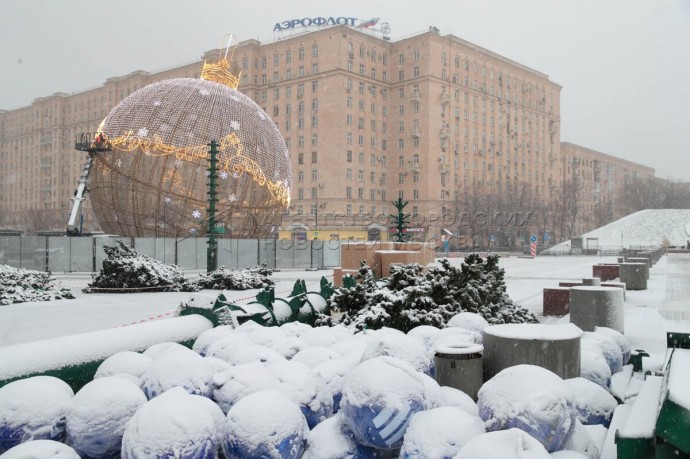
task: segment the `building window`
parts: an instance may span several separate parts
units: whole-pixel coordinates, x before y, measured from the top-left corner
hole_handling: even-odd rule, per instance
[[[302,170],[298,171],[298,182],[303,182],[304,180],[304,171],[300,171]]]
[[[317,180],[318,178],[318,174],[317,169],[312,169],[311,174],[311,179],[313,180]]]
[[[300,47],[298,50],[298,59],[301,60],[299,61],[304,60],[305,56],[305,51],[304,47]]]
[[[404,70],[399,70],[399,81],[403,81],[404,79]]]
[[[413,69],[413,77],[417,78],[418,77],[420,76],[420,71],[419,67],[415,66]]]
[[[315,81],[312,81],[312,92],[317,92],[319,84],[317,80],[313,80]]]
[[[285,59],[286,63],[291,63],[292,54],[291,50],[287,50],[289,51],[286,51]]]
[[[419,191],[416,189],[414,189],[413,192],[413,199],[415,200],[419,200]]]
[[[316,151],[312,151],[312,155],[311,162],[313,163],[317,163],[317,153]]]
[[[352,162],[352,151],[350,150],[349,149],[346,153],[346,158],[347,162]]]
[[[400,53],[399,56],[399,64],[404,64],[404,53]]]
[[[312,57],[318,57],[318,44],[314,43],[313,45],[312,43]]]
[[[348,186],[347,188],[346,186],[346,198],[352,198],[352,187]]]
[[[364,197],[364,188],[358,188],[358,197],[359,199],[363,199]]]
[[[346,172],[346,179],[349,181],[353,180],[352,179],[352,169],[347,169]]]

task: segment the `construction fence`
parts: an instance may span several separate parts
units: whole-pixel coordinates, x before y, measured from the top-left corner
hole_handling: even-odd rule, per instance
[[[121,241],[140,253],[167,264],[175,264],[186,270],[205,270],[207,261],[207,238],[130,238],[108,237],[26,236],[0,236],[0,264],[31,270],[56,272],[99,272],[106,256],[103,247]],[[218,239],[218,267],[224,266],[230,269],[239,269],[257,266],[263,264],[272,269],[312,269],[336,267],[340,265],[340,241],[269,239]]]

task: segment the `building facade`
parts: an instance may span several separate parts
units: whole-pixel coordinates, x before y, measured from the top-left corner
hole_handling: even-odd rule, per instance
[[[572,158],[585,153],[570,153],[566,161],[560,140],[560,87],[546,75],[452,35],[442,35],[432,28],[429,32],[392,42],[341,24],[265,44],[255,40],[239,42],[233,56],[242,70],[239,89],[257,102],[275,122],[283,136],[291,156],[293,174],[290,206],[283,218],[281,237],[303,239],[388,238],[389,215],[395,211],[391,202],[399,198],[409,202],[404,211],[411,214],[410,231],[420,239],[438,238],[444,227],[457,234],[468,231],[486,241],[501,231],[462,221],[465,215],[525,212],[561,197],[564,181],[573,176]],[[110,110],[129,94],[150,83],[171,78],[200,76],[202,61],[156,73],[140,71],[107,80],[101,87],[71,95],[60,93],[35,100],[32,106],[0,113],[0,227],[13,228],[33,225],[34,229],[61,228],[66,222],[72,195],[86,156],[74,150],[75,134],[94,131]],[[85,208],[85,229],[98,229],[88,202]],[[609,184],[600,181],[598,199],[605,199]],[[593,188],[586,207],[590,213],[596,196]],[[210,59],[217,57],[217,50],[205,54]],[[504,238],[517,238],[514,230]]]
[[[573,235],[580,235],[620,218],[626,215],[623,197],[626,190],[632,182],[654,178],[655,170],[649,167],[567,142],[562,142],[561,149],[563,168],[563,182],[569,185],[568,190],[576,197],[577,205],[576,214],[574,220]]]

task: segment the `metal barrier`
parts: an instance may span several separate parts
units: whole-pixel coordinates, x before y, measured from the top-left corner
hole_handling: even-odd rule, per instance
[[[118,240],[135,249],[140,253],[168,264],[175,264],[187,270],[202,270],[206,268],[206,238],[123,238],[112,236],[76,237],[58,236],[0,236],[0,263],[14,267],[39,271],[62,272],[99,272],[105,257],[104,246],[113,244]],[[273,239],[218,239],[218,266],[224,266],[230,269],[241,269],[263,264],[272,269],[315,269],[336,267],[340,265],[340,241],[304,241]]]

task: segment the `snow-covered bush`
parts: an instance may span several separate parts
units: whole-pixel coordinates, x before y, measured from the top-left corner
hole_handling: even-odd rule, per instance
[[[252,268],[237,270],[231,270],[225,267],[222,267],[210,273],[202,274],[196,282],[198,288],[203,289],[230,290],[242,290],[262,288],[274,285],[270,277],[273,271],[264,265]]]
[[[83,291],[89,293],[100,291],[114,292],[177,291],[190,292],[198,290],[196,283],[185,277],[181,267],[174,265],[168,265],[137,252],[120,241],[116,241],[116,245],[104,246],[106,257],[103,262],[103,266],[100,272],[92,274],[93,280]]]
[[[65,417],[68,405],[74,394],[72,390],[63,380],[50,376],[36,376],[29,378],[14,381],[0,388],[0,454],[21,443],[39,439],[60,441],[64,439],[65,427]]]
[[[54,279],[47,273],[16,268],[5,265],[0,265],[0,305],[6,305],[17,303],[36,301],[51,301],[61,299],[73,299],[74,297],[70,290],[58,286],[54,284]]]
[[[532,313],[514,303],[507,295],[503,269],[498,267],[498,257],[492,254],[485,259],[476,254],[470,254],[460,268],[451,266],[447,259],[441,260],[441,267],[429,269],[427,274],[419,264],[391,267],[391,275],[382,284],[376,281],[370,268],[363,265],[358,275],[359,282],[352,288],[338,288],[330,300],[331,306],[343,312],[343,323],[358,329],[390,327],[406,332],[421,325],[428,325],[443,328],[451,318],[462,312],[478,313],[490,324],[517,323],[536,323],[537,319]]]

